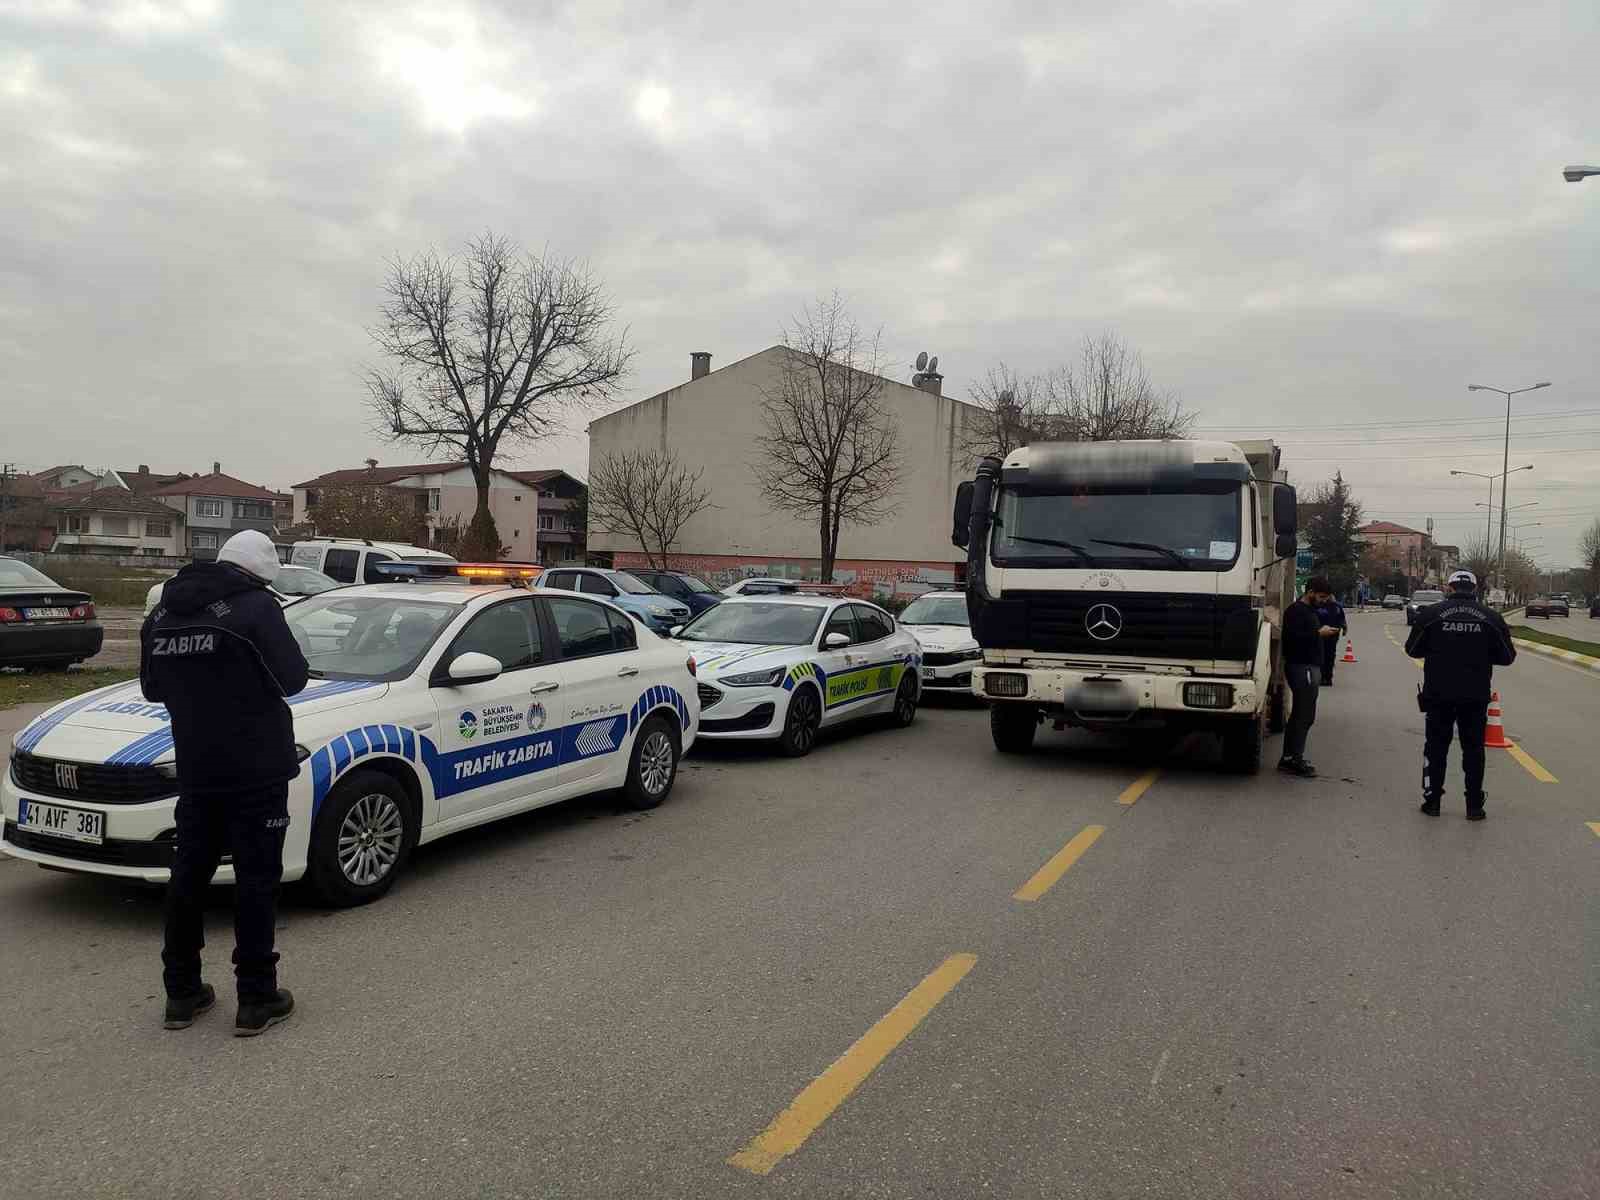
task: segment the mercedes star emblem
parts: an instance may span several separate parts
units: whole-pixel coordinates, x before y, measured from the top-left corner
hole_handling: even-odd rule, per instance
[[[1088,611],[1085,618],[1085,627],[1091,638],[1102,641],[1111,640],[1121,633],[1123,625],[1123,617],[1119,610],[1110,604],[1103,603],[1092,606]]]

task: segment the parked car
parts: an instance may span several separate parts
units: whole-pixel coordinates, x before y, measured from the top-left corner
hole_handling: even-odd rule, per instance
[[[547,569],[534,584],[536,588],[575,592],[602,597],[635,616],[656,633],[665,636],[675,627],[689,621],[691,614],[689,606],[656,591],[626,571],[600,568],[557,568]]]
[[[1591,619],[1600,618],[1600,595],[1591,599],[1589,602],[1588,612]]]
[[[891,614],[869,603],[821,597],[761,595],[729,599],[702,614],[674,637],[691,649],[701,710],[700,737],[775,741],[783,752],[794,757],[809,753],[822,729],[871,716],[882,716],[895,727],[912,724],[920,698],[920,647],[908,631],[898,628]]]
[[[724,596],[775,595],[804,595],[839,596],[843,594],[842,585],[816,583],[792,580],[760,577],[751,577],[739,581],[723,589]]]
[[[387,578],[377,567],[382,562],[430,562],[447,564],[456,561],[452,556],[439,551],[397,543],[376,542],[357,538],[319,537],[296,542],[291,551],[289,561],[291,565],[310,568],[318,571],[340,584],[381,583]]]
[[[695,576],[686,573],[666,570],[633,569],[627,572],[658,592],[688,606],[692,615],[697,615],[723,600],[723,595],[709,584]]]
[[[963,592],[937,591],[923,594],[906,607],[899,619],[899,624],[915,637],[922,649],[921,682],[924,690],[971,691],[973,664],[981,658],[981,650],[971,632],[966,596]]]
[[[1439,590],[1419,590],[1412,593],[1411,600],[1404,606],[1407,626],[1414,625],[1422,608],[1439,603],[1444,600],[1444,593]]]
[[[316,595],[343,585],[314,569],[286,564],[280,567],[269,588],[282,604],[286,604],[305,596]],[[159,603],[167,580],[162,580],[152,585],[147,592],[143,615],[148,616]]]
[[[487,565],[469,581],[428,578],[346,588],[301,600],[284,611],[291,631],[308,653],[312,678],[305,689],[287,700],[304,767],[289,785],[284,880],[305,879],[323,902],[356,905],[381,896],[401,873],[413,847],[470,827],[577,796],[618,789],[631,807],[651,809],[666,799],[698,730],[699,706],[685,646],[649,636],[626,613],[594,598],[485,584]],[[77,697],[47,710],[18,733],[0,790],[4,853],[47,867],[159,883],[170,877],[177,784],[168,714],[163,705],[144,702],[137,679]],[[216,882],[233,882],[226,859]]]
[[[1381,605],[1383,609],[1403,609],[1406,603],[1405,599],[1399,595],[1391,593],[1383,597]]]
[[[8,556],[0,556],[0,667],[27,667],[59,670],[94,656],[102,647],[104,632],[89,593],[65,588],[24,561]]]

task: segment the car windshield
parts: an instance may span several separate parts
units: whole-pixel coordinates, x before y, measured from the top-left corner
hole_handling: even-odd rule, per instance
[[[0,561],[0,589],[60,588],[60,585],[45,575],[20,560],[6,559]]]
[[[741,643],[773,645],[808,645],[814,637],[824,611],[823,606],[769,602],[725,603],[709,609],[685,628],[680,636],[689,641]]]
[[[614,571],[605,576],[624,594],[655,594],[657,589],[650,587],[634,576],[622,571]]]
[[[1442,591],[1420,591],[1413,593],[1412,602],[1419,605],[1424,604],[1431,604],[1441,601],[1444,597]]]
[[[688,575],[680,575],[679,579],[690,591],[700,593],[711,593],[717,591],[711,585],[696,577]]]
[[[991,553],[998,565],[1052,567],[1073,564],[1157,570],[1216,569],[1231,565],[1238,556],[1241,525],[1239,487],[1223,492],[1077,492],[1069,494],[1004,488],[997,506]]]
[[[445,602],[330,593],[303,600],[284,610],[285,618],[315,677],[350,680],[391,681],[408,677],[460,607]]]
[[[912,602],[901,615],[900,622],[906,625],[969,625],[969,618],[965,597],[932,597],[924,596]]]
[[[341,586],[338,582],[318,571],[301,567],[286,566],[281,569],[271,585],[279,592],[285,595],[304,596],[314,596]]]

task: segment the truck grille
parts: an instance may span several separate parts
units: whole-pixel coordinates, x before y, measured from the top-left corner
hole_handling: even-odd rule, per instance
[[[1098,657],[1131,657],[1148,659],[1249,660],[1255,653],[1259,614],[1248,597],[1094,591],[1008,591],[997,601],[982,606],[976,635],[983,646]],[[1121,623],[1116,635],[1098,639],[1090,634],[1088,617],[1090,610],[1101,604],[1113,606]]]
[[[177,780],[161,775],[153,766],[113,765],[56,760],[19,751],[12,758],[13,777],[19,787],[34,794],[110,805],[139,804],[178,794]],[[57,772],[58,764],[65,769]]]

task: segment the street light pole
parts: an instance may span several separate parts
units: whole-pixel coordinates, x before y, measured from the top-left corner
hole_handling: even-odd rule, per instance
[[[1515,395],[1551,386],[1547,380],[1521,389],[1506,390],[1483,385],[1469,385],[1468,391],[1487,390],[1506,396],[1506,418],[1502,477],[1506,479],[1502,489],[1502,514],[1499,543],[1498,568],[1500,587],[1504,587],[1504,568],[1506,529],[1505,508],[1508,497],[1509,454],[1509,439],[1512,404],[1512,399]]]
[[[1492,519],[1495,506],[1493,500],[1494,482],[1497,478],[1504,483],[1511,473],[1534,469],[1532,463],[1508,470],[1499,475],[1492,475],[1456,469],[1450,471],[1451,476],[1467,476],[1483,478],[1490,482],[1490,495],[1486,515],[1485,555],[1490,555],[1492,551]],[[1502,492],[1502,509],[1506,498],[1504,486]]]

